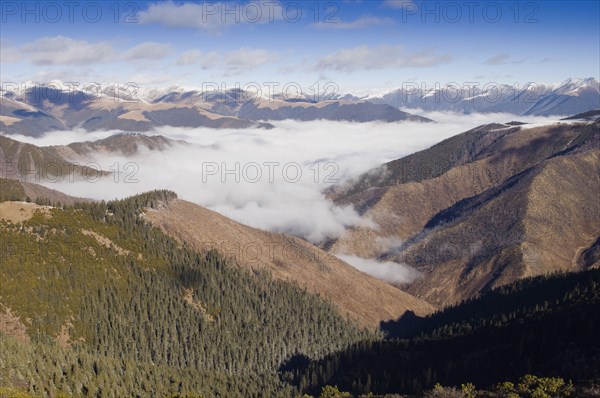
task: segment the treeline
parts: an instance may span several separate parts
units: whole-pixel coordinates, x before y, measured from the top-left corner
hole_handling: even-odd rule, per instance
[[[23,201],[27,199],[23,186],[21,185],[19,181],[10,179],[0,178],[0,202],[9,201]]]
[[[386,332],[387,337],[409,338],[430,336],[436,338],[469,333],[481,328],[490,327],[501,327],[514,323],[521,323],[547,313],[551,313],[583,303],[600,303],[600,270],[592,269],[577,273],[559,273],[523,279],[491,290],[453,306],[447,307],[423,319],[408,313],[397,321],[381,322],[381,329]]]
[[[306,394],[298,395],[292,398],[566,398],[570,397],[585,398],[594,398],[600,396],[600,383],[585,383],[575,385],[570,381],[555,377],[539,377],[532,375],[524,375],[517,383],[509,382],[501,382],[487,390],[479,389],[471,383],[462,384],[456,387],[448,387],[437,384],[430,390],[426,391],[422,394],[408,396],[396,394],[375,395],[371,393],[356,396],[346,391],[342,391],[336,386],[324,386],[317,397]],[[0,398],[36,398],[33,396],[13,388],[6,388],[0,387]],[[195,394],[181,394],[177,393],[163,398],[204,398]],[[56,398],[70,398],[66,394],[58,393]]]
[[[316,396],[323,385],[335,385],[354,394],[419,393],[431,388],[438,382],[448,386],[471,382],[485,388],[504,380],[516,380],[524,374],[564,377],[577,381],[600,378],[600,270],[594,269],[579,273],[532,278],[485,293],[480,297],[440,312],[424,319],[408,316],[393,325],[385,324],[389,333],[406,337],[358,343],[348,349],[316,361],[294,359],[281,369],[283,379]]]
[[[411,395],[412,398],[565,398],[569,397],[590,398],[600,396],[600,384],[594,383],[584,383],[575,385],[571,382],[559,377],[538,377],[534,375],[525,375],[515,383],[508,381],[499,383],[488,389],[480,389],[471,383],[464,383],[459,386],[449,387],[436,383],[432,389],[417,395]],[[342,391],[336,386],[327,385],[322,388],[318,398],[406,398],[406,395],[395,394],[375,395],[371,393],[356,396],[346,391]],[[301,398],[315,398],[306,394]]]
[[[47,396],[122,397],[157,397],[192,394],[208,397],[289,397],[299,392],[297,388],[282,381],[277,372],[280,365],[295,354],[317,359],[374,336],[342,318],[331,304],[293,284],[275,280],[265,273],[253,273],[230,264],[217,252],[198,253],[177,242],[145,222],[141,214],[142,208],[159,206],[176,197],[171,191],[159,191],[107,203],[87,203],[63,209],[52,209],[49,216],[40,213],[18,225],[0,221],[0,239],[3,243],[0,292],[1,303],[21,318],[31,342],[23,343],[0,333],[0,385],[18,387],[33,395]]]

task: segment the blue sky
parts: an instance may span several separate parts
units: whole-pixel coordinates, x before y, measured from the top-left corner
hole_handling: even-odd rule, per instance
[[[570,77],[600,77],[600,1],[403,1],[397,0],[293,1],[255,0],[232,2],[151,2],[81,1],[74,7],[68,2],[3,2],[1,6],[1,82],[49,81],[55,79],[74,82],[133,82],[146,87],[175,85],[196,86],[213,82],[231,87],[250,83],[283,85],[296,83],[306,91],[316,83],[334,82],[341,91],[375,92],[401,86],[405,82],[416,82],[428,85],[471,82],[490,83],[558,82]]]

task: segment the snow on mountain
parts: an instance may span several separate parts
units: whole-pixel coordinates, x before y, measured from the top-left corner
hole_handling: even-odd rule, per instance
[[[415,84],[407,83],[403,87],[378,96],[367,97],[370,102],[389,105],[400,108],[411,109],[418,108],[427,111],[450,111],[466,113],[486,112],[504,112],[522,115],[537,115],[541,116],[558,115],[570,115],[600,108],[600,86],[596,79],[592,77],[580,79],[570,78],[562,82],[550,84],[542,83],[529,83],[521,86],[504,84],[489,84],[482,87],[474,85],[468,86],[447,85],[433,88]]]

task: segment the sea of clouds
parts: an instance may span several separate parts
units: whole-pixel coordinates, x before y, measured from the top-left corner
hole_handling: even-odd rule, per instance
[[[348,227],[359,225],[372,225],[370,220],[362,219],[351,206],[338,206],[327,199],[324,191],[333,185],[343,183],[384,163],[426,148],[444,139],[483,124],[516,120],[539,124],[551,122],[553,118],[527,117],[504,114],[477,114],[467,115],[436,112],[422,115],[434,119],[436,123],[401,122],[397,123],[359,123],[324,121],[302,122],[288,120],[274,123],[274,129],[160,128],[146,135],[162,135],[171,139],[186,141],[161,151],[140,147],[134,155],[126,156],[119,153],[92,153],[88,158],[103,169],[112,171],[111,175],[96,181],[64,181],[57,183],[44,182],[46,186],[74,196],[108,200],[120,198],[155,189],[169,189],[177,192],[180,198],[194,202],[252,227],[295,235],[315,243],[341,236]],[[39,145],[64,145],[72,142],[91,141],[108,137],[119,132],[111,131],[90,132],[78,130],[50,132],[39,138],[14,135],[15,139]],[[346,258],[348,262],[363,271],[385,280],[397,283],[414,279],[416,273],[400,264],[373,265],[373,260]]]

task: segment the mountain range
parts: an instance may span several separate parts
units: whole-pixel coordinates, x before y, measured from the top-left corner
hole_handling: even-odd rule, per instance
[[[365,220],[372,220],[376,227],[353,227],[342,238],[323,244],[329,251],[407,264],[418,269],[423,276],[404,289],[438,307],[454,304],[486,290],[525,277],[565,270],[579,270],[600,264],[596,255],[600,238],[600,174],[600,122],[579,120],[538,126],[516,123],[483,125],[443,141],[430,148],[391,162],[329,192],[330,197],[339,205],[353,204]]]
[[[498,112],[532,116],[572,115],[600,108],[600,86],[595,78],[570,79],[558,84],[529,84],[522,87],[503,84],[489,84],[482,87],[471,85],[424,86],[406,82],[404,87],[379,95],[361,96],[339,93],[328,93],[316,98],[306,95],[288,98],[280,94],[267,98],[239,89],[217,92],[178,87],[152,90],[133,94],[121,87],[109,86],[92,92],[73,89],[61,82],[31,85],[16,91],[5,89],[1,91],[0,127],[3,133],[37,136],[49,131],[79,128],[90,131],[99,130],[149,131],[161,126],[227,128],[273,128],[269,122],[290,119],[302,121],[327,120],[361,122],[377,121],[388,122],[406,121],[431,122],[429,118],[405,112],[437,111],[467,113],[483,113]]]
[[[405,87],[394,90],[384,94],[365,97],[363,99],[373,103],[386,104],[409,111],[419,109],[429,112],[434,111],[449,111],[463,113],[507,113],[519,115],[538,116],[572,115],[600,108],[600,85],[596,78],[576,79],[570,78],[560,83],[551,84],[533,83],[522,85],[514,85],[495,83],[489,83],[483,86],[472,84],[454,84],[426,86],[414,83],[406,83]]]
[[[0,126],[3,133],[37,136],[49,131],[79,128],[90,131],[98,130],[149,131],[162,126],[182,127],[239,128],[273,128],[271,124],[265,121],[290,119],[308,121],[321,119],[360,122],[377,121],[392,122],[405,120],[427,122],[432,120],[404,112],[386,104],[375,104],[360,100],[349,101],[331,100],[316,102],[258,98],[245,91],[235,89],[217,93],[203,92],[195,90],[170,92],[159,95],[154,91],[150,97],[132,97],[108,88],[99,92],[72,91],[59,85],[37,85],[19,92],[5,91],[1,92]]]

